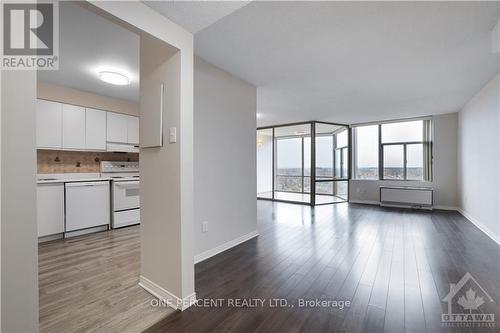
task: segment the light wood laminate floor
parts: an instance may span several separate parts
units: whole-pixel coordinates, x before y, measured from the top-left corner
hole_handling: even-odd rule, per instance
[[[140,240],[139,225],[131,227],[45,243],[39,245],[39,277],[40,333],[101,332],[140,332],[174,311],[169,308],[156,308],[149,306],[153,297],[137,284],[140,271]]]

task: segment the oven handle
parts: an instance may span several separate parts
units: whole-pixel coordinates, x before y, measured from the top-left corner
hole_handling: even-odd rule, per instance
[[[80,182],[76,181],[74,182],[70,182],[65,184],[66,187],[83,187],[102,186],[109,186],[109,182],[108,181],[88,182],[84,182],[86,181]]]
[[[139,189],[139,182],[123,182],[121,183],[115,183],[115,185],[117,188],[130,189]]]

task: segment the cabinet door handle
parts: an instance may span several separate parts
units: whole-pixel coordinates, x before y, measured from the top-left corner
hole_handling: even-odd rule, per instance
[[[160,147],[164,146],[163,145],[163,122],[164,106],[165,102],[164,97],[164,83],[161,83],[160,88],[161,89],[160,94]]]

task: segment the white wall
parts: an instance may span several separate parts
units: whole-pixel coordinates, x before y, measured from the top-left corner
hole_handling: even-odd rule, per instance
[[[1,332],[38,332],[38,273],[36,207],[36,177],[35,126],[36,71],[3,71],[1,77],[1,113],[2,121],[1,134],[2,138],[1,157],[1,297]]]
[[[166,89],[164,146],[161,148],[141,149],[141,285],[156,296],[167,299],[190,301],[194,296],[193,212],[194,208],[193,195],[193,35],[140,2],[92,1],[92,4],[117,18],[126,22],[132,27],[139,29],[138,33],[144,32],[179,50],[165,66],[165,77]],[[168,144],[168,127],[177,127],[177,143]],[[149,128],[143,128],[144,123],[141,119],[141,134]],[[143,118],[143,112],[149,112],[140,108],[140,117]]]
[[[379,203],[379,187],[383,185],[406,186],[410,185],[415,186],[429,186],[434,188],[434,204],[436,208],[452,209],[456,209],[459,203],[457,185],[457,137],[458,113],[445,114],[433,116],[434,135],[433,148],[434,161],[433,170],[433,182],[418,182],[363,180],[350,180],[350,201],[356,202]]]
[[[459,113],[459,122],[458,131],[459,137],[458,152],[460,205],[464,215],[486,233],[500,243],[500,133],[499,75],[497,75],[473,97]]]
[[[199,261],[239,241],[255,236],[257,232],[256,211],[256,88],[232,76],[226,72],[196,57],[194,69],[194,139],[195,209],[194,228],[196,261]],[[209,226],[208,232],[202,233],[202,221],[208,221]]]

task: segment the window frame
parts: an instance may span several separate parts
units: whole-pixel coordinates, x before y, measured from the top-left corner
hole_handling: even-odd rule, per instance
[[[333,180],[348,180],[349,178],[349,129],[341,129],[331,134],[333,138]],[[341,146],[338,145],[337,135],[347,130],[346,136],[347,134],[347,141],[345,145]],[[337,155],[337,151],[339,151],[339,165],[340,175],[337,175],[336,169]],[[344,154],[345,151],[347,151],[347,161],[345,161]],[[344,174],[345,166],[347,163],[347,169],[346,174]]]
[[[307,134],[303,135],[292,135],[276,137],[274,138],[276,165],[276,169],[274,179],[279,177],[288,178],[301,178],[301,192],[295,191],[278,190],[281,192],[293,193],[310,194],[310,182],[309,185],[309,191],[305,191],[305,181],[307,177],[311,183],[312,177],[311,172],[309,175],[305,175],[305,139],[309,138],[312,140],[311,134]],[[333,147],[332,152],[332,176],[315,176],[316,182],[324,182],[349,181],[349,159],[350,161],[349,152],[349,145],[350,129],[345,125],[341,125],[346,127],[341,129],[336,132],[324,134],[319,134],[315,135],[315,139],[322,137],[331,138]],[[301,145],[301,175],[283,175],[278,172],[278,163],[277,163],[279,154],[278,143],[281,140],[288,140],[290,139],[300,139]],[[337,147],[337,138],[336,134],[346,131],[347,141],[345,145]],[[336,159],[336,150],[340,151],[340,177],[337,177],[335,167]],[[335,189],[333,189],[332,193],[327,195],[331,195],[335,196]],[[344,167],[347,162],[347,169],[344,175]],[[347,161],[344,157],[344,152],[347,152]],[[278,191],[275,187],[276,183],[273,187],[274,191]],[[308,166],[312,169],[312,165]]]
[[[367,179],[357,178],[357,166],[356,162],[357,146],[357,134],[356,130],[353,131],[353,143],[352,147],[353,151],[352,155],[353,157],[351,162],[353,166],[352,171],[352,180],[373,181],[388,181],[411,182],[433,182],[433,169],[434,165],[433,156],[433,121],[431,117],[422,118],[404,119],[392,121],[352,125],[353,130],[358,127],[374,125],[378,125],[378,179]],[[402,123],[412,121],[419,121],[419,120],[423,121],[422,126],[423,140],[419,141],[406,141],[382,143],[382,125],[393,123]],[[403,179],[393,179],[384,177],[384,147],[394,145],[403,146]],[[413,179],[408,179],[407,164],[408,160],[407,151],[407,145],[421,144],[424,152],[423,161],[423,177],[421,180]],[[427,150],[427,156],[424,155]]]
[[[286,136],[278,137],[274,138],[276,166],[275,174],[274,174],[273,178],[276,179],[279,177],[290,178],[301,178],[301,192],[294,191],[290,191],[280,190],[279,192],[308,194],[304,190],[304,178],[309,176],[304,176],[304,137],[310,137],[310,135],[290,135]],[[300,139],[301,151],[301,175],[284,175],[278,173],[278,154],[279,156],[278,142],[281,140],[289,140],[292,139]],[[273,185],[273,191],[279,191],[274,188],[277,184]]]
[[[351,166],[352,172],[351,177],[353,180],[374,181],[380,181],[380,160],[379,156],[380,152],[379,144],[380,136],[380,129],[378,123],[369,123],[367,124],[359,124],[351,126],[352,146],[352,157],[351,162],[352,168]],[[366,126],[377,126],[377,149],[379,150],[377,153],[377,173],[376,178],[358,178],[357,166],[358,158],[357,153],[358,155],[357,147],[358,139],[357,128]]]

